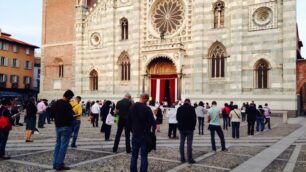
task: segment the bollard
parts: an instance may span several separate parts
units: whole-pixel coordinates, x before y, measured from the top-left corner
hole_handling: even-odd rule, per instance
[[[283,122],[284,124],[288,124],[288,113],[289,112],[285,111],[283,113]]]

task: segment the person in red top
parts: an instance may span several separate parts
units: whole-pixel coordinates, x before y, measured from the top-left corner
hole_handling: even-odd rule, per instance
[[[230,108],[228,104],[226,103],[225,102],[224,107],[222,110],[223,123],[223,127],[224,131],[226,129],[227,131],[229,124],[229,120]]]

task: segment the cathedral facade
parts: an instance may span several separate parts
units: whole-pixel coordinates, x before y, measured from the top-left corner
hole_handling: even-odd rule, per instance
[[[208,102],[215,100],[221,103],[232,101],[240,103],[254,100],[258,104],[268,103],[274,109],[294,112],[297,108],[296,85],[296,0],[290,0],[64,0],[44,0],[42,63],[41,92],[40,97],[51,99],[60,97],[65,89],[71,89],[78,95],[90,100],[103,99],[119,100],[127,91],[136,97],[143,92],[148,92],[154,101],[172,103],[178,99],[190,98],[193,102],[202,100]]]

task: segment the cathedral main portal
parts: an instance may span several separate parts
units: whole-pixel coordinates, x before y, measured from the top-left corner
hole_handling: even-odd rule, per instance
[[[153,100],[157,102],[164,103],[166,102],[169,106],[177,100],[177,78],[176,67],[173,62],[169,58],[165,57],[159,57],[154,59],[149,63],[148,68],[149,79],[151,91],[150,91],[152,99]]]

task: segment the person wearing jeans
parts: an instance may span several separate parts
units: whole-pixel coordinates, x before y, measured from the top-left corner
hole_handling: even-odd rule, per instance
[[[175,108],[175,104],[173,104],[171,108],[168,112],[168,117],[169,119],[168,124],[169,122],[168,137],[171,138],[176,139],[177,137],[176,132],[177,134],[177,122],[176,117],[177,109]]]
[[[256,121],[256,129],[257,133],[259,131],[262,131],[260,132],[264,131],[264,126],[265,128],[264,121],[264,111],[262,105],[259,105],[258,107]]]
[[[100,111],[99,103],[98,99],[91,108],[92,116],[92,123],[93,127],[98,127],[98,123]]]
[[[141,153],[141,160],[140,171],[143,172],[147,172],[148,166],[148,149],[147,151],[148,146],[145,138],[149,132],[150,132],[154,133],[156,128],[156,123],[151,110],[146,104],[149,98],[149,94],[143,93],[140,97],[140,101],[132,105],[128,113],[127,124],[131,130],[133,134],[132,141],[132,154],[131,158],[130,171],[133,172],[137,172],[137,163],[139,152],[140,149]]]
[[[265,125],[268,124],[268,129],[271,129],[271,125],[270,121],[271,117],[271,109],[269,108],[267,103],[266,102],[264,109],[263,107],[265,120]]]
[[[188,162],[191,164],[195,163],[194,159],[192,157],[192,151],[193,137],[193,133],[195,129],[196,123],[196,114],[195,109],[191,106],[191,102],[190,99],[186,99],[181,107],[178,108],[177,113],[178,128],[180,132],[180,151],[181,161],[183,164],[186,160],[185,159],[185,153],[184,149],[186,137],[187,139],[187,150]]]
[[[230,122],[229,117],[230,109],[228,104],[226,103],[225,102],[224,107],[222,110],[223,125],[223,129],[226,130],[227,130],[230,125],[229,126]]]
[[[221,143],[222,151],[227,151],[225,144],[225,141],[224,134],[221,127],[220,122],[220,117],[221,113],[220,108],[217,107],[217,102],[215,101],[212,102],[212,107],[208,110],[209,116],[208,115],[209,128],[211,135],[211,143],[213,151],[216,151],[215,138],[215,133],[216,131],[220,139]]]
[[[12,124],[14,120],[11,118],[11,114],[9,110],[9,109],[11,106],[11,101],[8,99],[4,99],[6,100],[3,100],[1,105],[0,112],[0,116],[3,116],[8,118],[11,124],[10,124],[6,130],[0,130],[0,160],[6,160],[11,158],[7,156],[5,156],[5,150],[9,134],[9,133],[11,129]]]
[[[77,147],[76,144],[76,140],[77,140],[80,127],[81,123],[81,118],[83,111],[82,113],[82,108],[80,104],[81,98],[80,96],[77,96],[74,101],[71,101],[70,103],[72,107],[72,109],[74,113],[74,119],[72,123],[72,141],[71,146],[72,148],[76,148]]]
[[[239,139],[239,137],[240,133],[239,133],[241,118],[241,114],[240,110],[239,110],[237,105],[234,105],[234,109],[231,111],[229,117],[230,115],[232,126],[232,138],[235,139],[235,138]]]
[[[69,141],[71,136],[72,130],[72,125],[74,120],[72,107],[69,101],[73,98],[74,94],[71,90],[67,90],[64,94],[62,99],[56,101],[51,108],[51,116],[54,117],[55,123],[56,137],[56,141],[53,159],[53,169],[58,170],[70,170],[70,168],[65,166],[64,161],[67,151],[69,145]]]
[[[199,135],[204,135],[204,124],[205,114],[207,114],[207,110],[204,108],[204,104],[201,100],[199,103],[199,104],[200,105],[195,108],[196,114],[198,118],[198,125]]]

